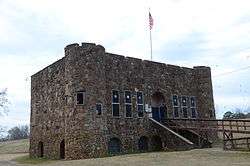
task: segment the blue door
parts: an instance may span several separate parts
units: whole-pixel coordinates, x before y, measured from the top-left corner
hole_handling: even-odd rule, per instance
[[[161,121],[165,119],[165,114],[166,108],[163,106],[159,107],[152,107],[152,116],[154,120],[155,118],[155,120],[160,122]]]
[[[165,118],[165,112],[166,110],[164,106],[161,106],[160,109],[160,121],[164,120]]]
[[[160,114],[159,107],[152,107],[152,116],[154,120],[159,121],[160,121]]]

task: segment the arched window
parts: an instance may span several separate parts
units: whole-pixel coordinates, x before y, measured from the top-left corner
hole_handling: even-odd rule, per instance
[[[65,157],[65,142],[63,139],[60,144],[60,159],[64,159]]]
[[[141,136],[138,142],[138,147],[139,151],[147,151],[148,149],[148,138],[146,136],[142,136],[142,138]]]
[[[43,157],[44,155],[44,147],[43,142],[40,141],[38,145],[38,157]]]
[[[158,151],[162,150],[162,141],[160,137],[156,135],[152,137],[152,150],[154,151]]]
[[[108,152],[112,154],[116,154],[121,152],[121,141],[117,138],[111,138],[108,143]]]

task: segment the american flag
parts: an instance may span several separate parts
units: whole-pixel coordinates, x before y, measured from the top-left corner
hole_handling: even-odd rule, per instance
[[[149,27],[151,31],[153,27],[153,19],[150,12],[149,13]]]

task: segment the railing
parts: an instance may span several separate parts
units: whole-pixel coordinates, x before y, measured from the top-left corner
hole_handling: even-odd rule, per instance
[[[163,125],[159,122],[152,118],[149,118],[149,120],[150,120],[154,123],[160,126],[169,132],[173,134],[184,141],[190,145],[194,145],[192,144],[194,143],[184,137],[173,131],[167,127]]]
[[[230,119],[226,120],[222,119],[186,119],[182,118],[178,119],[170,118],[168,118],[163,120],[164,123],[168,124],[169,127],[179,129],[201,130],[214,130],[222,132],[242,133],[250,134],[250,120],[234,119]]]
[[[224,142],[224,149],[244,149],[248,148],[246,149],[250,150],[250,137],[245,137],[241,138],[235,138],[225,139]],[[229,145],[228,143],[229,141]]]
[[[226,119],[228,120],[220,119],[186,119],[182,118],[178,119],[171,118],[163,119],[163,123],[172,129],[177,129],[193,131],[200,133],[207,131],[210,131],[219,132],[223,134],[223,148],[226,149],[246,149],[250,150],[250,138],[248,134],[250,134],[250,120],[234,119]]]

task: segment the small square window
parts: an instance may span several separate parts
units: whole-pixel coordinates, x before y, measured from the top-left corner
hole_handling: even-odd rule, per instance
[[[97,115],[101,115],[102,113],[102,104],[98,103],[96,105],[96,111]]]
[[[85,92],[81,91],[82,92],[77,92],[77,105],[83,105],[84,104],[85,96]]]

